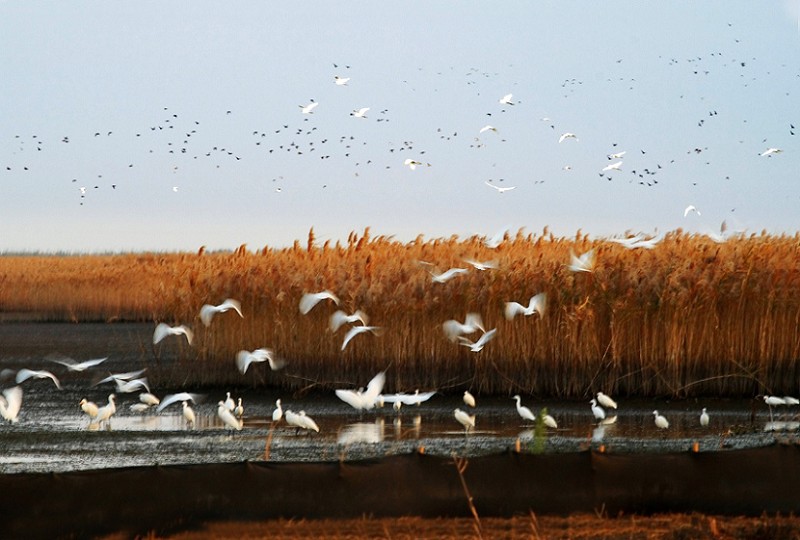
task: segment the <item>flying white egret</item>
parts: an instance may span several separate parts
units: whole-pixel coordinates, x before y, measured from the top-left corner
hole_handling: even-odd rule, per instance
[[[96,366],[108,359],[108,357],[104,357],[102,358],[92,359],[81,362],[77,362],[70,358],[50,358],[50,361],[63,365],[71,372],[82,372],[89,368]]]
[[[187,401],[182,401],[182,413],[185,420],[187,424],[187,427],[195,427],[196,417],[195,413],[191,407],[189,406]]]
[[[466,405],[473,408],[476,407],[476,401],[474,397],[469,391],[465,391],[463,396],[463,400]]]
[[[225,427],[236,430],[241,430],[243,425],[241,420],[235,418],[232,412],[222,400],[218,402],[217,414],[220,419],[223,423]]]
[[[318,426],[315,421],[306,415],[305,411],[301,411],[297,414],[290,410],[286,410],[284,415],[288,425],[293,426],[299,431],[300,428],[309,431],[314,431],[318,433],[320,431]]]
[[[138,377],[144,373],[147,369],[144,369],[136,371],[121,373],[117,373],[111,374],[107,377],[93,384],[95,386],[109,382],[115,382],[115,384],[117,380],[130,380]]]
[[[341,86],[347,85],[347,84],[351,78],[349,77],[341,77],[337,75],[334,76],[334,81],[336,85]]]
[[[242,350],[237,353],[236,358],[236,365],[238,370],[244,375],[251,363],[268,362],[271,370],[275,371],[280,369],[285,366],[285,361],[276,358],[272,350],[265,348],[261,348],[253,351]]]
[[[573,133],[569,132],[564,132],[560,137],[558,142],[561,143],[566,140],[569,139],[573,139],[578,142],[578,140],[577,136]]]
[[[369,326],[363,325],[361,326],[354,326],[349,330],[345,336],[342,344],[341,349],[343,351],[351,340],[356,336],[363,333],[370,332],[374,334],[379,335],[382,329],[381,327],[375,326]]]
[[[0,416],[11,423],[16,423],[18,420],[18,416],[22,403],[23,392],[20,386],[13,386],[2,391],[2,396],[0,396]]]
[[[97,413],[94,418],[94,423],[100,426],[104,421],[107,427],[110,427],[110,419],[116,412],[115,395],[111,393],[108,397],[108,402],[105,406],[99,407]]]
[[[598,406],[596,399],[590,400],[591,408],[593,415],[596,420],[601,421],[605,419],[606,414],[602,407]]]
[[[474,342],[462,336],[458,336],[458,339],[461,345],[469,347],[472,352],[480,352],[488,342],[494,338],[496,334],[497,328],[484,332],[478,340],[479,341]]]
[[[494,189],[499,193],[504,193],[508,191],[516,189],[516,186],[503,187],[497,186],[492,183],[488,181],[485,181],[485,184],[490,187]]]
[[[475,423],[476,415],[470,415],[464,411],[457,407],[454,411],[454,416],[457,421],[465,428],[465,434],[469,432],[470,430],[475,428]]]
[[[314,109],[318,106],[319,103],[312,100],[311,102],[306,105],[300,105],[302,115],[303,114],[313,114]]]
[[[433,272],[428,271],[432,276],[432,282],[437,283],[444,283],[448,281],[458,275],[464,274],[468,272],[468,269],[464,268],[451,268],[446,271],[438,274]]]
[[[442,326],[444,332],[450,341],[454,342],[458,341],[458,337],[466,334],[470,334],[478,330],[485,332],[485,328],[480,313],[467,313],[465,319],[464,324],[452,319],[444,322]]]
[[[636,235],[620,239],[621,238],[611,238],[607,240],[611,242],[617,243],[631,250],[635,244],[643,239],[644,237],[641,233],[637,233]]]
[[[699,216],[701,216],[701,214],[697,209],[695,206],[690,204],[685,208],[684,213],[684,217],[687,217],[690,212],[694,212]]]
[[[783,150],[778,148],[771,147],[766,150],[759,155],[763,157],[765,157],[763,156],[769,157],[783,152]]]
[[[420,161],[409,158],[408,158],[404,160],[403,164],[404,166],[408,166],[410,170],[415,170],[417,166],[427,165],[429,167],[432,165],[429,163],[424,163]]]
[[[514,95],[510,93],[505,95],[497,101],[503,105],[509,105],[513,106],[515,104],[512,100],[513,96]]]
[[[341,326],[345,324],[351,324],[357,322],[361,322],[362,325],[367,325],[369,320],[368,316],[363,311],[359,310],[356,311],[352,314],[348,314],[342,310],[337,310],[330,316],[329,325],[331,332],[336,333]]]
[[[187,342],[191,346],[193,338],[193,333],[191,329],[184,325],[180,325],[172,327],[165,323],[159,323],[156,327],[153,336],[153,343],[154,345],[158,343],[166,337],[172,335],[185,335]]]
[[[215,306],[208,304],[202,305],[200,312],[200,317],[202,322],[206,327],[210,326],[213,318],[217,313],[222,313],[231,310],[235,310],[242,319],[243,315],[241,309],[241,303],[237,300],[228,298],[220,304]]]
[[[358,109],[354,109],[350,114],[354,117],[359,118],[367,118],[366,114],[370,109],[370,107],[363,107]]]
[[[148,380],[145,376],[144,378],[134,379],[127,381],[120,379],[115,379],[116,386],[117,392],[122,393],[131,393],[141,388],[145,389],[149,393],[150,390]]]
[[[617,409],[618,405],[612,398],[602,392],[597,392],[597,401],[602,407],[608,408]]]
[[[479,130],[479,134],[489,131],[497,132],[497,129],[494,127],[490,125],[486,125]]]
[[[48,371],[44,370],[32,370],[25,368],[18,370],[15,379],[16,383],[20,384],[30,378],[42,379],[47,378],[51,379],[57,388],[61,390],[62,388],[58,379],[55,375]]]
[[[666,429],[669,427],[669,423],[667,419],[663,416],[659,414],[657,410],[653,410],[655,426],[661,429]]]
[[[703,408],[700,417],[700,425],[703,426],[708,426],[709,424],[710,419],[706,408]]]
[[[547,294],[543,292],[531,297],[527,306],[524,306],[517,302],[506,302],[504,312],[506,320],[513,320],[517,314],[521,314],[527,316],[538,313],[540,317],[543,316],[546,309],[547,298]]]
[[[595,261],[595,253],[593,248],[578,257],[572,252],[570,253],[571,261],[567,268],[574,272],[592,272]]]
[[[276,404],[276,408],[272,413],[272,418],[273,422],[277,422],[281,420],[283,416],[283,412],[280,399],[277,399],[275,403]]]
[[[161,412],[165,408],[173,403],[177,402],[186,401],[191,401],[196,403],[202,398],[201,394],[182,392],[164,396],[157,408],[157,412]]]
[[[369,382],[365,391],[357,390],[338,389],[334,391],[337,397],[357,410],[370,410],[376,406],[385,383],[385,372],[379,372]]]
[[[243,398],[239,397],[237,406],[234,409],[234,414],[237,418],[241,418],[243,417],[244,409],[242,403],[242,399]]]
[[[305,315],[321,301],[327,299],[331,299],[337,306],[339,303],[339,298],[331,292],[327,290],[316,293],[305,293],[301,298],[299,305],[300,312]]]
[[[619,161],[615,162],[606,166],[602,169],[603,172],[615,170],[620,170],[622,165],[623,165],[623,161]]]
[[[652,249],[663,239],[662,235],[658,234],[648,239],[641,239],[633,243],[628,246],[632,249],[644,248],[645,249]]]
[[[487,248],[491,249],[495,249],[499,247],[505,239],[505,235],[506,235],[509,229],[505,228],[496,233],[491,237],[484,240],[484,244]]]
[[[516,408],[518,413],[523,420],[535,421],[536,417],[535,416],[530,409],[526,407],[521,405],[521,398],[519,395],[515,395],[512,399],[516,400]]]
[[[464,259],[464,262],[468,263],[477,270],[482,271],[498,268],[498,263],[495,261],[487,261],[483,262],[470,259]]]
[[[85,397],[78,403],[81,409],[89,418],[89,424],[93,423],[94,420],[98,413],[99,408],[94,402],[88,401]]]
[[[613,153],[608,155],[607,157],[609,160],[616,159],[621,159],[626,153],[626,151],[620,151],[622,152]]]

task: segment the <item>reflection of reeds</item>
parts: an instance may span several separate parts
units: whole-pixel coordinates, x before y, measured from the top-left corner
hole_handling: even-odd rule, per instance
[[[569,239],[516,233],[495,250],[484,247],[481,237],[417,240],[405,244],[385,237],[371,237],[368,230],[361,235],[352,233],[346,244],[316,246],[312,233],[307,244],[279,250],[266,248],[255,254],[241,247],[232,253],[98,255],[94,256],[0,256],[0,307],[3,312],[32,312],[47,320],[96,321],[136,320],[191,324],[196,330],[195,347],[182,347],[182,361],[201,366],[179,383],[229,383],[243,380],[231,365],[237,350],[268,346],[290,362],[285,374],[264,377],[263,384],[304,385],[309,381],[367,380],[390,365],[387,389],[434,388],[468,382],[482,392],[523,392],[564,397],[583,397],[599,389],[619,395],[742,395],[762,391],[790,394],[798,392],[800,344],[800,255],[800,236],[755,236],[735,238],[721,244],[677,231],[669,234],[652,250],[631,250],[579,234]],[[374,324],[385,328],[383,335],[355,339],[345,351],[340,351],[342,332],[332,336],[326,325],[333,306],[321,304],[304,317],[297,306],[301,294],[325,289],[338,294],[346,311],[364,310]],[[479,311],[487,328],[498,328],[497,337],[479,354],[446,340],[440,323]],[[540,291],[548,294],[548,313],[507,321],[503,316],[504,301],[523,300]],[[443,270],[464,265],[463,258],[499,261],[497,270],[471,271],[444,283],[433,283],[423,260]],[[230,298],[241,300],[245,318],[218,316],[207,330],[198,320],[200,306]],[[566,268],[571,252],[583,253],[594,247],[597,257],[595,272],[574,274]]]

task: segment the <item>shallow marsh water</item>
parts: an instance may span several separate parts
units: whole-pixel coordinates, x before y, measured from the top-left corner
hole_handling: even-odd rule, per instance
[[[665,401],[620,399],[614,423],[598,424],[593,418],[588,401],[557,402],[523,397],[523,404],[536,413],[545,406],[560,427],[536,432],[534,424],[521,421],[511,397],[478,398],[476,429],[467,434],[453,416],[455,407],[467,409],[459,395],[436,395],[420,406],[405,406],[398,412],[388,407],[360,414],[328,392],[295,397],[272,390],[233,390],[234,398],[242,397],[245,410],[243,429],[234,433],[224,428],[216,415],[216,405],[230,389],[201,390],[206,398],[194,406],[198,419],[194,429],[185,427],[179,402],[160,412],[133,413],[129,406],[138,402],[138,393],[117,394],[117,410],[109,429],[91,426],[77,404],[83,396],[102,405],[114,388],[110,385],[91,387],[89,374],[66,374],[64,369],[43,357],[54,352],[81,359],[110,355],[107,368],[121,371],[139,368],[153,325],[106,325],[0,324],[0,369],[48,369],[61,376],[64,390],[58,391],[48,379],[23,382],[24,397],[18,423],[0,426],[0,473],[31,472],[55,472],[131,466],[222,462],[252,460],[295,461],[330,461],[363,459],[419,451],[440,455],[480,455],[518,448],[523,451],[574,452],[592,448],[610,452],[689,451],[696,441],[701,452],[766,445],[779,440],[793,440],[800,429],[800,408],[775,411],[772,424],[766,404],[751,400],[687,400]],[[282,398],[283,409],[304,410],[319,424],[320,433],[298,433],[284,422],[272,424],[271,416],[276,398]],[[655,428],[652,411],[656,409],[670,420],[669,430]],[[712,418],[709,427],[699,426],[700,408],[707,407]],[[167,392],[153,387],[152,392],[161,397]],[[14,384],[4,380],[2,387]]]

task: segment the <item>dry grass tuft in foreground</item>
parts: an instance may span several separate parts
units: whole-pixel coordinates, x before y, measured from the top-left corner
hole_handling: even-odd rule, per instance
[[[262,538],[338,540],[360,538],[373,538],[399,540],[409,539],[521,539],[576,540],[600,539],[607,540],[697,540],[782,538],[787,539],[800,538],[800,519],[792,516],[733,517],[727,516],[709,516],[695,513],[645,516],[628,515],[611,518],[585,514],[564,517],[528,515],[508,519],[494,518],[484,519],[481,535],[476,532],[471,518],[365,518],[357,520],[280,520],[246,523],[219,523],[207,524],[200,529],[161,536],[154,534],[148,538],[167,538],[173,540]]]

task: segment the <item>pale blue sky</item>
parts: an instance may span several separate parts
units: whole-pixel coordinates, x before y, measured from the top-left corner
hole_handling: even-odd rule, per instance
[[[287,245],[314,226],[318,239],[340,239],[364,228],[401,239],[494,233],[504,227],[540,232],[546,224],[559,235],[573,235],[578,228],[595,236],[621,235],[624,231],[713,230],[725,219],[734,229],[795,233],[800,225],[800,37],[797,1],[642,2],[621,0],[604,2],[141,2],[0,2],[0,251],[79,251],[184,250]],[[611,153],[624,151],[621,170],[599,176]],[[313,99],[320,103],[312,115],[303,115],[298,107]],[[515,189],[500,195],[484,183],[489,180]],[[411,170],[402,163],[407,157],[432,165]],[[510,92],[516,105],[503,107],[497,100]],[[349,115],[360,107],[371,107],[364,120]],[[784,151],[770,158],[758,155],[772,146]],[[351,78],[347,86],[335,86],[334,75]],[[690,203],[703,215],[682,215]],[[557,142],[566,131],[579,139]],[[478,134],[487,123],[498,129]]]

